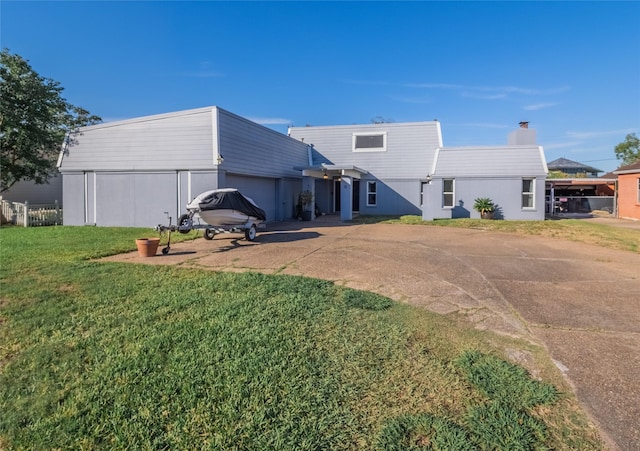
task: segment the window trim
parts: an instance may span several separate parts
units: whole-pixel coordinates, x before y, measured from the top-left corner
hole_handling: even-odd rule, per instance
[[[442,179],[442,208],[451,209],[455,208],[455,178],[445,178],[447,179]],[[452,190],[450,191],[445,191],[445,182],[450,180],[452,183]],[[445,195],[447,194],[451,194],[451,205],[447,205],[445,201]]]
[[[636,180],[637,184],[637,196],[636,203],[639,204],[640,204],[640,178],[639,176]]]
[[[367,207],[377,207],[377,181],[367,181],[366,204]],[[375,203],[370,203],[369,200],[369,195],[373,195],[375,199]],[[374,191],[371,191],[370,188],[372,186],[376,187]]]
[[[354,132],[352,136],[352,152],[387,152],[387,131],[382,131],[380,132]],[[356,142],[359,136],[383,136],[383,147],[365,148],[356,148]]]
[[[535,190],[536,184],[536,177],[525,177],[521,179],[521,210],[536,210],[536,188]],[[531,206],[524,206],[524,195],[531,195]],[[531,191],[524,191],[524,181],[531,181]]]

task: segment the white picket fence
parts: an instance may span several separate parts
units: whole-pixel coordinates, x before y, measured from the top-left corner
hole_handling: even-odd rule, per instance
[[[1,210],[2,217],[1,219],[3,223],[11,223],[19,226],[30,227],[39,226],[62,225],[62,208],[56,200],[54,204],[31,204],[27,202],[22,203],[6,201],[0,198]]]

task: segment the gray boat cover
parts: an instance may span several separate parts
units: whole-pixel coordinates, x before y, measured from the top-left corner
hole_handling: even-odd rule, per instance
[[[245,196],[235,189],[222,189],[209,192],[199,201],[199,206],[200,210],[204,211],[226,209],[230,209],[238,211],[262,221],[266,220],[266,212],[260,208],[249,198]]]

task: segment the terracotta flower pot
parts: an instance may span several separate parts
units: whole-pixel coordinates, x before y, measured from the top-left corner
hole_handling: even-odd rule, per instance
[[[159,245],[160,238],[141,238],[136,240],[136,244],[138,251],[138,255],[141,257],[150,257],[155,256]]]

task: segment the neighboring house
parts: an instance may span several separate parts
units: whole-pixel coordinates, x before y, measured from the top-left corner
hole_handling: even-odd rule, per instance
[[[422,215],[423,219],[473,217],[479,218],[480,214],[472,209],[475,198],[488,197],[498,204],[497,217],[504,219],[523,219],[540,220],[545,218],[544,197],[546,170],[543,149],[535,144],[535,130],[528,129],[527,123],[521,123],[521,128],[510,134],[508,146],[443,148],[440,122],[434,121],[414,123],[388,123],[346,126],[290,127],[289,135],[311,145],[313,152],[309,166],[301,169],[307,178],[316,178],[315,184],[305,181],[305,188],[315,186],[317,203],[322,211],[339,211],[343,220],[351,219],[352,212],[363,214]]]
[[[616,176],[610,173],[597,177],[602,170],[563,158],[547,163],[549,173],[546,183],[546,189],[548,213],[553,214],[588,214],[595,210],[606,211],[613,213],[615,208],[615,182]]]
[[[35,204],[54,204],[55,202],[62,203],[63,198],[62,181],[62,177],[58,174],[50,178],[49,182],[45,184],[37,184],[32,181],[22,181],[18,182],[6,191],[1,194],[2,199],[6,201]]]
[[[443,147],[440,122],[390,123],[344,126],[290,127],[288,137],[214,106],[81,128],[71,139],[72,144],[60,154],[59,166],[64,182],[64,222],[68,225],[88,224],[130,226],[153,226],[167,221],[165,212],[174,219],[182,213],[187,202],[203,191],[232,186],[255,200],[267,213],[268,221],[295,218],[297,196],[303,190],[312,191],[317,209],[323,213],[339,213],[342,220],[350,220],[354,213],[373,215],[421,215],[426,219],[445,217],[480,217],[471,208],[476,197],[490,197],[499,205],[498,216],[505,219],[544,219],[544,187],[546,168],[543,149],[535,144],[535,131],[524,127],[511,134],[508,146],[452,148]]]
[[[226,187],[234,187],[253,199],[267,214],[268,221],[292,218],[295,207],[294,203],[300,188],[301,174],[293,167],[304,165],[308,160],[307,145],[217,107],[208,107],[84,127],[72,136],[71,144],[61,152],[58,167],[63,176],[64,225],[96,224],[102,226],[153,226],[167,223],[167,215],[176,220],[193,197],[207,190]]]
[[[634,163],[619,168],[613,172],[618,178],[617,189],[618,208],[617,206],[618,217],[630,219],[640,219],[640,159]]]
[[[547,163],[548,169],[550,171],[556,171],[571,177],[598,177],[598,174],[603,171],[599,169],[577,162],[564,158],[559,158],[551,162]]]

